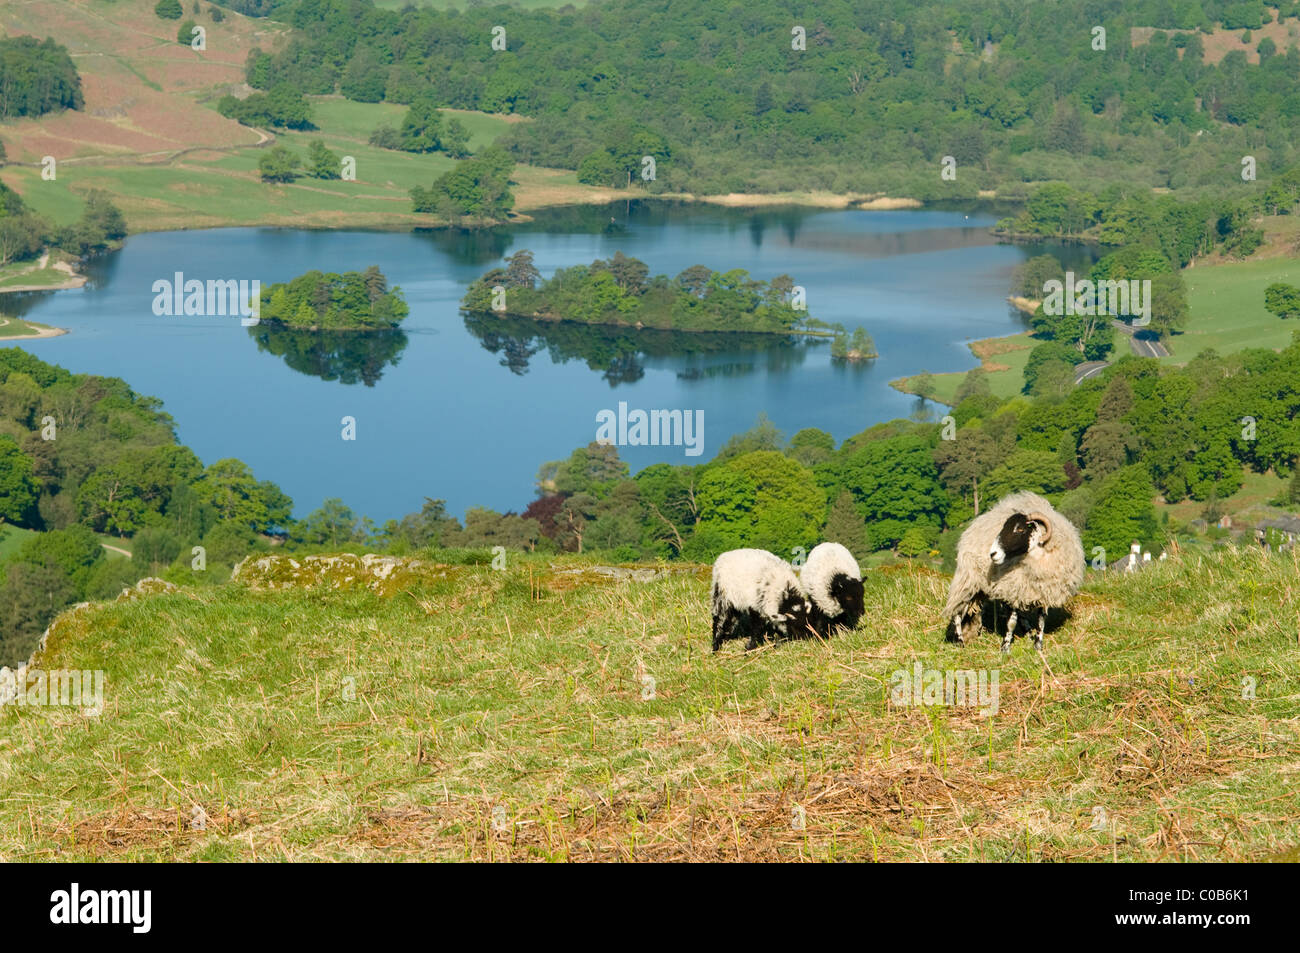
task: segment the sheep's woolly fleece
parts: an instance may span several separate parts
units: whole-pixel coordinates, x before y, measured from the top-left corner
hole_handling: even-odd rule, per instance
[[[738,549],[721,554],[713,565],[713,606],[715,615],[721,615],[729,606],[741,610],[754,609],[771,621],[779,615],[782,597],[789,587],[800,593],[801,587],[790,565],[768,551],[759,549]]]
[[[963,533],[958,544],[956,568],[944,614],[949,619],[961,611],[980,593],[1018,609],[1062,607],[1078,590],[1084,578],[1085,558],[1079,534],[1071,522],[1055,510],[1047,500],[1031,492],[1019,492],[1005,498],[975,519]],[[1051,525],[1051,537],[1038,555],[1032,550],[1027,556],[996,565],[988,557],[1005,521],[1013,514],[1039,512],[1047,516]]]
[[[825,542],[815,547],[809,555],[799,575],[805,591],[824,614],[833,618],[840,615],[844,610],[830,592],[831,581],[839,573],[852,579],[861,580],[860,569],[856,560],[848,549],[839,543]]]

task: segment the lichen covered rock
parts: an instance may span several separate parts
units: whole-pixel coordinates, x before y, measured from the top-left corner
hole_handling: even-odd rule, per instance
[[[318,588],[339,589],[360,584],[381,595],[390,595],[435,578],[447,576],[446,567],[411,557],[390,556],[367,553],[359,556],[354,554],[312,555],[300,557],[281,555],[249,556],[235,566],[231,578],[255,590],[281,590],[291,588]]]

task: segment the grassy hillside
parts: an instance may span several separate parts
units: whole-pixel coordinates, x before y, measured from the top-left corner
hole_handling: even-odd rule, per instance
[[[1201,351],[1211,347],[1223,354],[1256,347],[1279,349],[1289,345],[1294,332],[1300,329],[1300,322],[1280,319],[1264,308],[1264,290],[1270,284],[1278,281],[1300,286],[1300,262],[1294,257],[1268,257],[1192,268],[1184,272],[1188,290],[1189,320],[1184,333],[1173,339],[1174,354],[1167,362],[1184,363]]]
[[[710,656],[706,567],[687,567],[649,579],[612,577],[581,559],[516,559],[502,572],[484,566],[298,565],[274,558],[231,585],[127,600],[67,613],[54,626],[41,667],[106,670],[105,709],[96,719],[69,709],[0,708],[0,859],[528,859],[1236,860],[1294,856],[1300,835],[1293,794],[1299,765],[1300,557],[1227,551],[1205,558],[1172,559],[1136,576],[1091,577],[1065,627],[1049,634],[1044,662],[1023,642],[1004,660],[987,632],[965,650],[941,642],[944,577],[925,570],[874,570],[867,576],[868,620],[857,633],[825,643],[788,643],[744,654],[735,643]],[[998,711],[987,719],[972,708],[891,704],[890,675],[919,661],[928,669],[986,669],[999,674]],[[1254,679],[1256,698],[1242,699],[1244,678]]]

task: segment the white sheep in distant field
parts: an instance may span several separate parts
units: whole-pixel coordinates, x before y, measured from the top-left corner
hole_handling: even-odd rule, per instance
[[[739,549],[722,553],[714,563],[712,578],[712,651],[717,652],[724,641],[748,637],[747,649],[755,647],[768,639],[802,637],[808,633],[809,602],[791,566],[770,552],[758,549]]]
[[[1021,613],[1037,610],[1037,631],[1034,636],[1035,647],[1041,650],[1049,609],[1063,607],[1077,592],[1084,578],[1085,559],[1080,537],[1074,526],[1042,497],[1030,492],[1019,492],[1006,497],[972,522],[959,539],[955,572],[945,609],[956,641],[965,642],[964,625],[973,615],[978,633],[984,600],[996,600],[1011,609],[1001,649],[1009,652]]]
[[[809,621],[814,632],[825,639],[837,626],[853,630],[864,613],[864,589],[858,564],[851,552],[839,543],[825,542],[816,546],[809,555],[800,573],[801,583],[812,604]]]

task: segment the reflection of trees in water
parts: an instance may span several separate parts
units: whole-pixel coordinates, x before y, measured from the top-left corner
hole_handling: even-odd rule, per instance
[[[86,284],[82,287],[92,290],[101,290],[107,288],[117,273],[121,264],[123,248],[108,250],[82,260],[77,266],[78,270],[86,279]]]
[[[513,225],[497,227],[472,229],[460,228],[416,229],[413,234],[427,241],[457,264],[476,265],[495,264],[505,256],[515,238]]]
[[[515,226],[524,245],[530,232],[564,233],[622,233],[628,224],[641,228],[712,221],[720,223],[731,232],[747,227],[754,247],[761,247],[766,229],[779,228],[793,245],[805,219],[823,212],[818,209],[791,206],[759,209],[712,206],[667,199],[646,199],[616,202],[599,206],[569,206],[536,210],[529,213],[535,221]]]
[[[761,248],[767,228],[779,228],[790,245],[794,243],[805,219],[822,210],[797,207],[781,207],[769,209],[730,208],[659,199],[619,201],[599,206],[560,206],[531,212],[532,221],[491,227],[417,229],[413,232],[457,264],[480,266],[498,263],[512,248],[529,247],[530,235],[602,234],[608,236],[622,236],[632,226],[649,229],[659,226],[710,221],[721,224],[731,232],[748,228],[753,246]]]
[[[22,318],[36,306],[53,295],[54,291],[29,291],[25,292],[7,292],[0,295],[0,318]],[[2,337],[0,339],[0,346],[4,346]]]
[[[397,365],[401,353],[407,345],[407,335],[400,330],[363,331],[314,331],[279,327],[265,322],[248,329],[250,335],[257,343],[258,349],[282,358],[293,370],[329,381],[337,380],[345,384],[363,383],[372,387],[381,377],[386,365]]]
[[[758,354],[767,370],[786,370],[804,361],[808,348],[825,341],[788,335],[703,332],[695,333],[597,326],[574,322],[554,322],[480,313],[466,313],[465,326],[490,353],[501,355],[500,365],[521,376],[527,373],[532,358],[545,350],[555,364],[580,359],[592,370],[598,372],[612,385],[635,382],[644,376],[646,364],[661,360],[685,357],[697,359],[711,355],[734,357],[739,354]],[[734,360],[712,364],[695,363],[677,372],[682,380],[699,380],[720,376],[735,377],[755,372],[760,361]]]
[[[684,380],[701,380],[722,377],[738,377],[753,373],[756,365],[752,362],[733,362],[724,364],[712,365],[704,367],[690,367],[678,372],[677,377]]]

